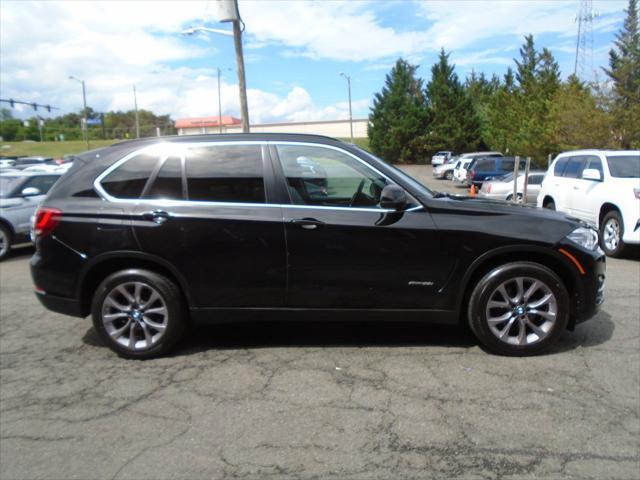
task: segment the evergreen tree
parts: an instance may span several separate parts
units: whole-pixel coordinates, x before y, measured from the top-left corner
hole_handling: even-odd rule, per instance
[[[372,151],[388,162],[393,163],[416,163],[424,160],[423,154],[415,140],[425,133],[428,125],[428,113],[425,103],[422,80],[416,77],[417,66],[413,65],[402,59],[398,59],[391,71],[386,77],[384,86],[381,92],[375,94],[369,118],[368,134]]]
[[[622,29],[616,36],[614,46],[609,53],[609,68],[604,70],[613,83],[613,104],[612,113],[614,117],[616,134],[622,148],[640,148],[640,34],[638,22],[638,5],[637,0],[629,0],[626,16]]]
[[[481,139],[480,122],[471,99],[465,90],[454,70],[454,66],[449,63],[449,55],[442,49],[439,55],[438,62],[431,67],[432,77],[426,88],[427,104],[432,119],[429,138],[426,139],[429,147],[434,150],[446,149],[458,152],[476,149],[480,143]]]

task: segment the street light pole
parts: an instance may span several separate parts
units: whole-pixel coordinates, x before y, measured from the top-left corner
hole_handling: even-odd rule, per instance
[[[239,82],[240,100],[242,127],[243,133],[249,133],[250,129],[246,88],[245,69],[244,65],[242,41],[242,33],[239,20],[232,20],[233,32],[236,56],[238,78]]]
[[[134,84],[133,86],[134,103],[135,113],[135,122],[136,134],[136,138],[140,138],[139,114],[138,110],[137,101],[136,88]]]
[[[354,141],[353,132],[353,127],[352,110],[351,89],[350,76],[346,75],[345,73],[341,72],[340,75],[344,77],[347,81],[348,87],[348,93],[349,111],[350,133],[350,137],[352,145]]]
[[[84,138],[86,142],[87,150],[91,149],[90,148],[89,136],[88,132],[87,113],[86,94],[85,81],[73,76],[69,76],[69,79],[75,80],[82,84],[83,106],[83,130],[82,128]]]

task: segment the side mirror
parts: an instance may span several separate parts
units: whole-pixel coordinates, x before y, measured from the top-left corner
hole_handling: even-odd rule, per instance
[[[602,181],[602,177],[600,171],[596,169],[585,169],[582,174],[582,178],[586,180],[598,181]]]
[[[21,191],[21,196],[26,197],[37,196],[41,194],[40,190],[38,188],[32,187],[27,187]]]
[[[380,207],[385,209],[402,210],[406,206],[407,202],[407,198],[406,193],[404,189],[396,185],[388,185],[383,188],[381,193],[380,202]]]

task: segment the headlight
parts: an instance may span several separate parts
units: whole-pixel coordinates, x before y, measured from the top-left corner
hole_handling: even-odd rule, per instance
[[[598,246],[598,233],[594,229],[586,227],[578,227],[566,237],[566,238],[588,250],[595,250]]]

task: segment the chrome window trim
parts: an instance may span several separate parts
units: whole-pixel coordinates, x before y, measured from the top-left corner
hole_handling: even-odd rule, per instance
[[[107,193],[100,182],[116,169],[134,157],[143,153],[147,153],[159,150],[158,155],[159,159],[168,158],[172,153],[162,153],[163,147],[171,148],[182,147],[182,152],[175,154],[181,156],[183,163],[186,157],[184,152],[187,148],[194,147],[241,145],[297,145],[327,148],[344,153],[371,169],[393,184],[398,184],[374,167],[355,155],[341,148],[329,145],[307,142],[275,141],[214,141],[212,142],[164,142],[146,146],[130,153],[117,161],[96,177],[93,183],[94,188],[102,199],[114,203],[134,203],[138,205],[165,206],[194,206],[272,208],[292,208],[345,211],[388,213],[396,211],[391,209],[371,208],[343,207],[285,204],[228,202],[216,202],[185,200],[126,198],[120,198],[114,197]],[[424,208],[422,204],[403,211],[408,212],[418,211]]]

